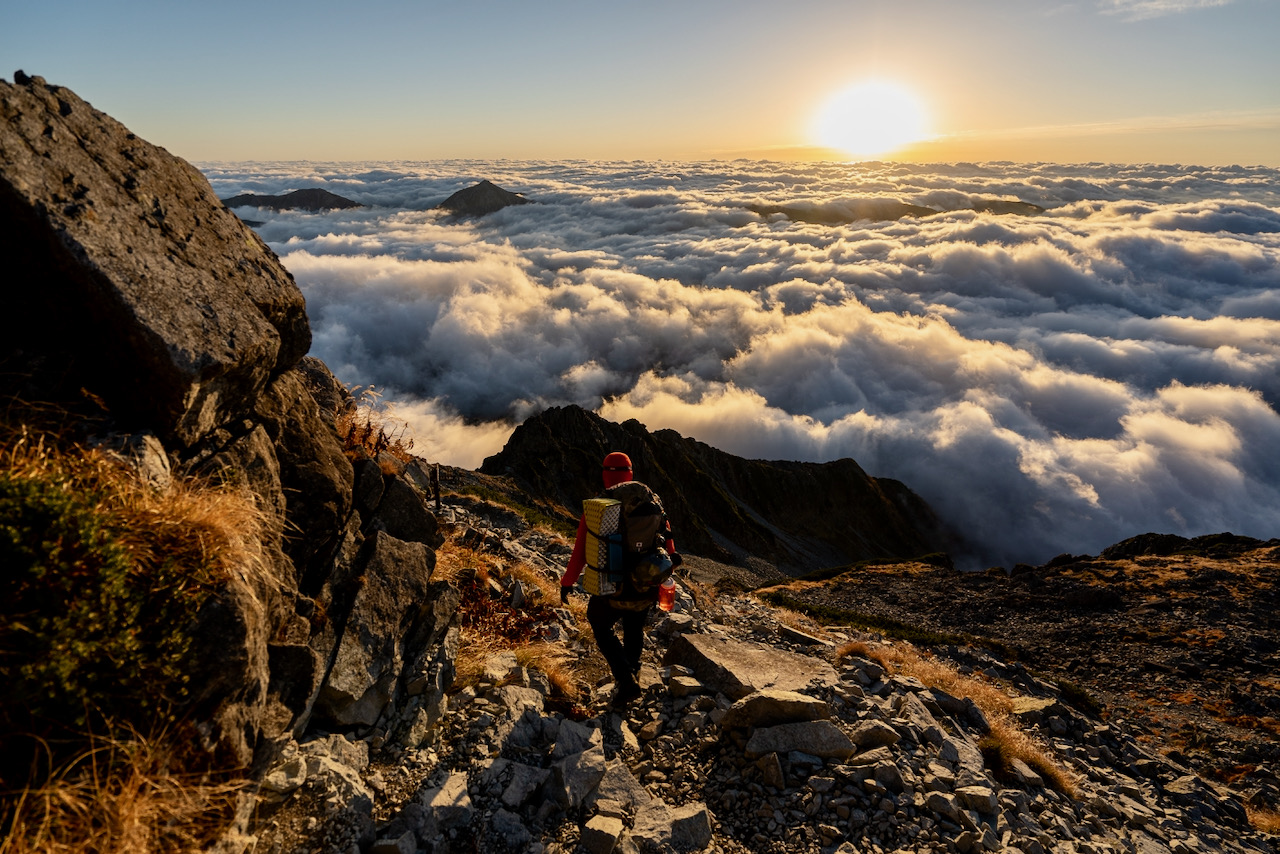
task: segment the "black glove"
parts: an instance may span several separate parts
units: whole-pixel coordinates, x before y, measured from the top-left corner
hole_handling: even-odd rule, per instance
[[[569,602],[570,587],[563,585],[560,588],[560,597],[561,603],[567,605]]]
[[[678,568],[683,564],[683,559],[681,555],[677,553],[670,555],[670,560],[671,560],[673,569]]]

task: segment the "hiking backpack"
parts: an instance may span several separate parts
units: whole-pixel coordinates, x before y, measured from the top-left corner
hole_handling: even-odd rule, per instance
[[[647,485],[637,481],[628,481],[605,489],[604,497],[583,502],[588,525],[587,568],[583,581],[584,589],[595,595],[613,596],[619,599],[648,600],[656,596],[657,587],[672,574],[672,563],[664,548],[669,534],[666,515],[659,498]]]

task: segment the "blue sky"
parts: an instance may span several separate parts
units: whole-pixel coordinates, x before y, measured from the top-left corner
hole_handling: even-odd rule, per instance
[[[790,3],[714,0],[628,4],[550,0],[546,2],[224,2],[214,5],[135,0],[114,3],[4,0],[0,71],[8,80],[18,68],[70,87],[144,136],[191,160],[515,158],[803,158],[811,155],[813,118],[833,92],[867,78],[889,79],[914,93],[929,114],[932,137],[892,156],[919,160],[1026,160],[1280,164],[1280,4],[1274,0],[1087,0],[1083,2],[912,0],[794,0]]]

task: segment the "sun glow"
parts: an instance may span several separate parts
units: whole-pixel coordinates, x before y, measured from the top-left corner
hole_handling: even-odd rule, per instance
[[[921,100],[908,89],[894,82],[885,80],[868,80],[856,83],[836,93],[823,104],[814,122],[813,135],[815,142],[825,147],[839,150],[855,157],[873,157],[888,154],[907,145],[925,140],[930,136],[928,118]]]

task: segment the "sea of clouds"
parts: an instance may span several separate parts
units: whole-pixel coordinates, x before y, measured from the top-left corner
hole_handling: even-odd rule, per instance
[[[296,278],[307,299],[317,354],[347,383],[377,387],[413,429],[418,454],[468,468],[500,449],[515,423],[547,407],[575,402],[617,422],[634,416],[651,429],[668,428],[744,457],[821,461],[851,456],[871,474],[903,480],[974,544],[969,567],[1043,561],[1061,552],[1088,553],[1147,530],[1192,535],[1228,531],[1269,539],[1280,530],[1280,170],[1242,167],[862,164],[440,161],[425,163],[209,163],[201,166],[220,197],[321,187],[370,206],[321,214],[240,208]],[[749,205],[810,207],[829,214],[874,196],[930,207],[941,213],[898,221],[819,225],[751,213]],[[453,221],[431,207],[482,178],[536,201],[472,221]],[[992,216],[965,209],[980,199],[1016,200],[1041,206],[1043,213]]]

